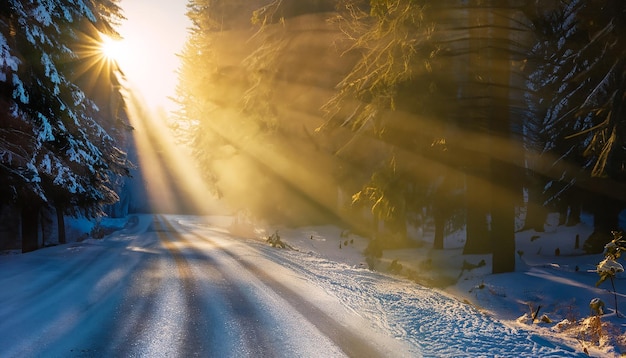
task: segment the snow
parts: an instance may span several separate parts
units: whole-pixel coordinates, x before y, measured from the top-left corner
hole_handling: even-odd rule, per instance
[[[85,346],[83,355],[107,352],[108,345],[123,343],[133,336],[133,348],[123,353],[141,356],[168,356],[185,349],[177,335],[189,316],[189,300],[208,299],[201,312],[196,312],[214,325],[228,327],[214,347],[222,355],[250,356],[254,351],[242,337],[258,324],[277,333],[271,342],[285,350],[278,356],[343,356],[328,335],[320,333],[315,323],[301,318],[303,310],[334,318],[349,330],[393,356],[441,356],[553,357],[580,356],[618,356],[624,351],[626,319],[616,315],[613,294],[608,285],[594,286],[599,278],[596,267],[604,255],[585,255],[574,246],[578,235],[580,246],[592,229],[588,221],[573,227],[556,226],[554,214],[543,233],[518,232],[516,272],[491,275],[489,255],[462,255],[463,231],[448,234],[444,250],[432,250],[432,232],[426,228],[412,249],[386,250],[379,260],[362,256],[368,240],[334,226],[294,228],[276,227],[240,221],[234,226],[232,217],[167,216],[186,242],[176,244],[181,255],[199,256],[188,246],[193,244],[210,256],[189,266],[191,277],[214,277],[213,271],[222,272],[223,278],[196,280],[197,298],[183,295],[185,281],[166,275],[139,281],[135,272],[146,265],[158,265],[158,272],[177,272],[173,259],[156,261],[164,249],[149,229],[153,216],[143,215],[122,219],[104,219],[98,225],[120,230],[102,239],[87,238],[97,224],[85,219],[67,219],[68,234],[75,239],[69,244],[46,248],[29,254],[0,256],[0,286],[5,287],[0,296],[0,356],[61,356]],[[232,303],[216,294],[225,278],[240,287],[227,298],[255,303],[253,323],[234,319]],[[605,314],[599,317],[591,316],[589,303],[595,299],[603,301]],[[127,297],[155,297],[156,305],[147,311],[137,310],[142,302]],[[624,275],[618,272],[615,281],[619,299],[623,305]],[[265,239],[277,232],[286,249],[270,246]],[[151,292],[150,279],[161,282],[162,290]],[[301,308],[289,292],[309,302]],[[603,334],[594,337],[594,328],[603,323]],[[121,322],[111,326],[111,316]],[[270,274],[274,279],[258,279]],[[199,239],[210,238],[211,244]]]
[[[52,83],[54,84],[53,89],[53,94],[57,97],[60,93],[59,83],[61,83],[61,79],[54,63],[54,62],[46,52],[42,56],[41,61],[44,66],[45,72],[45,76],[49,78]]]
[[[617,273],[624,272],[624,269],[622,265],[613,259],[607,258],[606,258],[598,264],[597,269],[598,274],[602,275],[603,274],[608,274],[612,276],[616,274]]]
[[[41,122],[40,130],[38,136],[38,140],[42,142],[46,142],[55,140],[53,133],[52,127],[48,119],[48,118],[41,113],[37,113],[38,118]]]
[[[369,266],[386,275],[393,274],[379,289],[374,285],[364,290],[370,302],[361,301],[357,310],[362,313],[369,312],[371,320],[377,320],[383,329],[393,331],[395,336],[419,346],[424,355],[450,356],[469,355],[508,356],[524,356],[528,348],[526,340],[521,344],[517,338],[510,338],[514,344],[507,346],[506,330],[529,332],[529,340],[558,342],[571,348],[571,352],[564,349],[558,356],[586,351],[593,356],[616,357],[626,351],[626,319],[618,317],[615,312],[613,292],[609,284],[596,285],[600,277],[595,267],[604,259],[603,255],[585,255],[581,248],[576,248],[577,235],[580,247],[592,231],[592,220],[588,216],[583,218],[584,223],[571,227],[558,226],[558,214],[551,214],[544,232],[527,231],[516,233],[517,260],[515,272],[495,275],[490,274],[490,255],[462,255],[464,232],[459,231],[446,235],[445,250],[432,250],[433,233],[426,231],[419,248],[384,251],[383,258],[373,261],[364,257],[362,253],[368,241],[352,234],[344,238],[340,229],[333,227],[319,227],[299,229],[269,228],[264,231],[271,233],[278,229],[282,240],[298,250],[291,265],[298,265],[310,259],[311,280],[325,281],[330,290],[337,285],[349,287],[354,290],[359,286],[353,282],[333,281],[333,277],[324,278],[317,268],[337,263],[345,265],[343,270],[352,271],[343,278],[356,278]],[[590,342],[580,338],[588,336],[585,328],[590,317],[590,302],[597,297],[606,303],[605,314],[601,317],[606,333],[601,342]],[[475,323],[458,326],[459,322],[446,322],[445,309],[457,312],[478,310],[488,317],[497,319],[501,327],[494,327],[495,323]],[[423,300],[438,300],[431,297],[439,294],[452,297],[460,303],[458,307],[440,307],[436,303],[430,312],[423,307]],[[455,339],[437,345],[438,335],[420,335],[419,328],[425,326]],[[615,279],[618,297],[623,305],[626,277],[619,272]],[[421,290],[411,281],[401,281],[409,277],[414,281],[437,289],[424,291],[415,298],[409,293]],[[480,348],[474,352],[470,350],[476,343],[476,331],[483,332],[492,330],[494,335],[480,338]],[[389,307],[383,320],[380,312],[373,308],[383,304]],[[533,351],[532,356],[545,356],[553,353]],[[539,313],[535,322],[530,317],[536,309]],[[344,297],[345,303],[350,306],[350,297]],[[543,315],[550,323],[540,321]],[[567,320],[572,320],[568,326],[562,323]]]
[[[39,4],[39,6],[34,9],[32,13],[34,18],[40,23],[44,26],[48,26],[52,23],[52,19],[50,14],[48,10],[48,8],[52,6],[49,2],[48,4]]]
[[[29,102],[29,96],[26,90],[25,89],[23,84],[18,75],[14,73],[12,77],[12,82],[14,86],[13,97],[14,99],[18,99],[21,103],[26,104],[30,103]]]
[[[10,71],[16,72],[20,61],[19,59],[11,54],[11,49],[7,42],[7,41],[3,34],[0,33],[0,68],[7,68],[12,70]],[[0,74],[0,81],[5,82],[7,78],[4,70]]]

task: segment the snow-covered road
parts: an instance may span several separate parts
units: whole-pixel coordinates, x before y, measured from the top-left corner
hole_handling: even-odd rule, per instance
[[[104,239],[48,248],[28,254],[0,257],[0,357],[90,357],[113,356],[164,357],[401,357],[405,356],[462,357],[553,357],[578,356],[565,346],[504,324],[450,297],[397,278],[331,261],[316,253],[273,249],[262,242],[234,237],[225,229],[208,223],[203,218],[164,216],[142,216],[122,231]]]

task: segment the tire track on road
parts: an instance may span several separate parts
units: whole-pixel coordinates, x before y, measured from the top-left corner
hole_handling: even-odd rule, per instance
[[[179,239],[176,231],[162,215],[154,219],[155,231],[159,240],[163,246],[171,255],[178,270],[178,276],[182,284],[185,303],[185,309],[187,314],[184,321],[186,325],[181,345],[182,349],[181,356],[185,357],[200,356],[204,356],[211,351],[206,348],[213,346],[215,342],[212,340],[206,341],[207,335],[201,333],[203,323],[194,318],[201,317],[198,310],[201,310],[202,304],[193,276],[191,268],[183,253],[175,244],[174,239]],[[164,230],[162,225],[166,225]]]
[[[386,357],[386,354],[380,351],[379,348],[344,326],[324,311],[305,299],[299,294],[285,285],[266,271],[239,256],[228,249],[223,247],[213,240],[190,230],[183,228],[188,233],[206,242],[217,248],[226,254],[255,276],[268,287],[278,294],[290,305],[348,356],[353,357]]]
[[[161,231],[158,236],[165,248],[170,251],[177,265],[184,289],[188,308],[194,310],[190,315],[191,321],[195,317],[202,317],[203,303],[200,299],[202,293],[196,284],[191,264],[187,259],[197,259],[203,263],[202,269],[207,275],[217,282],[228,282],[228,285],[220,285],[220,291],[224,294],[225,298],[232,308],[229,314],[236,317],[240,332],[246,339],[246,347],[241,351],[251,356],[262,357],[272,357],[280,355],[274,350],[273,337],[267,332],[266,327],[259,324],[262,320],[258,313],[257,303],[251,301],[234,283],[230,281],[227,274],[219,269],[219,265],[214,258],[197,248],[192,241],[185,238],[178,231],[165,217],[159,216],[159,222],[165,226],[167,233]],[[208,331],[203,335],[198,332],[199,324],[192,325],[186,329],[193,334],[187,347],[196,347],[196,349],[185,352],[185,356],[195,355],[199,352],[210,353],[206,343],[199,339],[210,331],[213,341],[208,342],[209,347],[216,346],[217,332],[228,329],[228,327],[203,327]],[[183,252],[176,244],[177,242],[186,244],[193,255]],[[212,302],[204,302],[206,306]]]

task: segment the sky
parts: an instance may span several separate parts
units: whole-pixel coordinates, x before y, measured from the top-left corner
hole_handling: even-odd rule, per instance
[[[185,42],[189,25],[189,21],[185,15],[186,9],[186,1],[178,0],[122,0],[120,4],[127,20],[123,22],[118,30],[123,38],[120,44],[120,53],[117,60],[133,88],[138,88],[141,94],[153,110],[161,107],[169,111],[175,108],[174,103],[167,98],[174,95],[177,81],[176,71],[179,67],[179,60],[176,54],[180,53]]]

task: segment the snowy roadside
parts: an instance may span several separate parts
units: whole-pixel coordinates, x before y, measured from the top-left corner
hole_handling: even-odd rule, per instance
[[[261,228],[257,227],[237,228],[236,233],[261,240],[277,233],[282,241],[300,252],[313,255],[357,269],[372,269],[402,279],[409,279],[453,297],[501,321],[508,326],[534,332],[538,335],[564,342],[575,350],[592,356],[617,357],[626,353],[626,294],[626,275],[617,275],[616,284],[620,317],[615,312],[614,296],[610,283],[606,282],[596,287],[599,277],[595,270],[603,255],[585,255],[582,249],[576,247],[577,236],[581,248],[581,238],[587,238],[591,231],[591,225],[583,223],[573,227],[552,226],[548,224],[544,233],[529,231],[519,232],[516,236],[517,261],[515,273],[491,275],[490,255],[462,255],[464,232],[453,233],[446,238],[444,250],[433,250],[429,233],[424,233],[422,241],[417,248],[384,251],[381,259],[366,258],[363,254],[368,240],[333,226],[294,228]],[[605,304],[605,313],[599,319],[591,314],[589,304],[593,298],[600,298]]]

